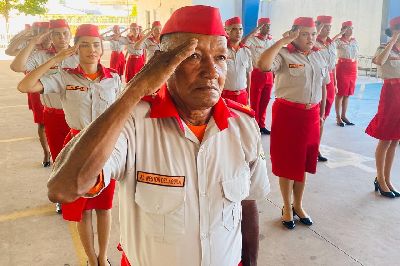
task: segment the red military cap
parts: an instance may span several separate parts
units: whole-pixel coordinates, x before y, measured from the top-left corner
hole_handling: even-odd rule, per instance
[[[232,18],[231,18],[227,20],[226,19],[225,25],[226,27],[232,25],[238,24],[242,24],[241,19],[240,17],[234,17]]]
[[[161,27],[161,22],[159,21],[155,21],[152,23],[152,27]]]
[[[313,18],[309,17],[300,17],[295,19],[293,25],[297,26],[310,27],[315,27],[315,23]]]
[[[180,32],[202,34],[206,35],[227,36],[225,31],[219,11],[219,9],[213,7],[201,5],[197,5],[193,6],[186,6],[178,9],[174,12],[166,23],[162,31],[161,35]]]
[[[39,28],[40,24],[40,22],[33,22],[32,27]]]
[[[100,37],[99,29],[98,26],[91,24],[80,24],[82,25],[78,26],[75,36],[76,37],[87,36],[96,37]]]
[[[390,27],[393,28],[397,25],[399,25],[400,23],[400,16],[399,16],[397,17],[396,17],[390,20]]]
[[[265,24],[270,24],[271,22],[270,23],[270,18],[259,18],[258,21],[258,25]]]
[[[342,23],[342,27],[352,27],[353,25],[352,21],[346,21]]]
[[[44,29],[49,29],[50,25],[50,22],[39,22],[39,26],[37,27]]]
[[[69,28],[69,26],[66,20],[64,19],[58,19],[56,20],[50,20],[50,27],[51,29],[58,28]]]
[[[329,16],[321,15],[317,17],[317,21],[321,23],[327,24],[331,24],[333,19],[332,16]]]

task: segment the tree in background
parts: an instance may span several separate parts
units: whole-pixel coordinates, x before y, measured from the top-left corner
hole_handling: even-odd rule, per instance
[[[47,11],[45,7],[45,4],[49,1],[47,0],[0,0],[0,15],[2,15],[5,19],[6,23],[6,27],[7,37],[9,34],[9,25],[10,13],[15,10],[16,11],[20,13],[22,13],[26,15],[38,15],[43,14]]]

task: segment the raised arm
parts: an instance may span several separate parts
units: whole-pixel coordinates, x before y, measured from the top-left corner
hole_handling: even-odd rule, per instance
[[[16,56],[21,49],[20,50],[20,46],[33,37],[31,36],[32,32],[33,31],[29,30],[24,30],[16,35],[11,39],[9,44],[6,50],[5,49],[5,54],[11,56]]]
[[[141,98],[158,90],[174,72],[176,68],[179,64],[193,53],[198,41],[194,39],[168,52],[161,52],[154,56],[134,78],[127,84],[126,88],[120,97],[97,119],[79,135],[71,141],[59,155],[54,166],[48,185],[48,196],[51,201],[56,202],[70,202],[82,196],[94,186],[97,181],[97,176],[102,170],[107,160],[110,156],[127,120]],[[97,133],[102,131],[102,135]]]
[[[257,33],[259,29],[260,29],[264,26],[263,24],[255,28],[248,34],[242,38],[241,43],[246,44],[247,40],[252,37]]]
[[[151,36],[152,32],[152,30],[148,29],[150,31],[148,32],[140,39],[136,42],[135,43],[133,47],[133,49],[141,49],[142,46],[145,41]]]
[[[289,31],[286,35],[285,33],[284,37],[275,43],[269,48],[262,53],[259,59],[257,64],[259,68],[263,71],[270,71],[273,64],[275,58],[278,54],[281,49],[286,45],[290,43],[294,40],[299,36],[299,29],[295,30],[297,31]]]
[[[376,55],[372,60],[373,63],[380,66],[384,64],[388,58],[391,50],[396,43],[399,37],[400,33],[400,32],[396,32],[388,43],[384,49],[381,53]]]
[[[26,75],[20,82],[16,88],[22,93],[43,92],[43,86],[39,79],[52,67],[61,63],[65,59],[70,56],[76,53],[78,45],[74,45],[76,46],[65,49],[61,51],[55,56],[48,60],[48,61]]]

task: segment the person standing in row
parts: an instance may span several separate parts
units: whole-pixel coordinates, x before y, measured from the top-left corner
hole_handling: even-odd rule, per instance
[[[359,50],[358,44],[355,38],[353,38],[353,25],[352,21],[347,21],[342,23],[342,28],[343,36],[336,41],[337,45],[338,60],[336,68],[336,75],[338,92],[337,92],[335,100],[336,118],[338,126],[343,127],[346,125],[354,125],[347,117],[347,112],[349,101],[349,97],[353,95],[355,90],[357,75],[357,61]]]
[[[10,66],[11,70],[18,72],[24,72],[26,69],[25,63],[29,57],[39,51],[46,51],[50,48],[51,44],[49,29],[49,22],[33,22],[34,35],[36,35],[31,39],[27,38],[25,47],[19,51],[17,55],[14,59]],[[42,165],[44,167],[49,167],[51,164],[50,160],[51,154],[50,155],[49,145],[46,136],[44,122],[44,107],[41,101],[39,93],[28,93],[28,108],[32,111],[33,115],[34,121],[38,126],[38,134],[44,156],[43,158]]]
[[[22,92],[39,92],[44,94],[55,93],[59,94],[64,108],[66,120],[71,130],[65,141],[67,143],[99,116],[116,100],[121,88],[120,76],[114,70],[103,67],[99,62],[103,51],[98,27],[90,24],[83,24],[78,27],[74,40],[75,46],[61,51],[45,63],[28,74],[18,85],[18,90]],[[115,181],[112,180],[95,188],[73,202],[62,205],[64,220],[76,221],[81,241],[89,260],[89,266],[99,266],[107,265],[107,253],[111,224],[111,211],[115,185]],[[79,58],[79,67],[63,69],[52,75],[44,75],[52,68],[78,52]],[[96,210],[99,251],[97,256],[94,246],[94,234],[92,224],[92,209]],[[103,176],[99,174],[98,179],[102,180]]]
[[[162,28],[160,21],[154,21],[152,24],[152,29],[139,40],[136,42],[133,48],[134,50],[138,50],[142,49],[145,50],[146,55],[146,62],[148,62],[154,54],[155,52],[160,50],[160,36]]]
[[[328,64],[323,53],[315,45],[317,34],[313,18],[301,17],[294,20],[293,27],[285,36],[260,55],[258,66],[263,71],[273,71],[276,75],[276,97],[272,109],[272,125],[270,150],[272,166],[272,172],[279,177],[279,183],[284,205],[282,209],[282,223],[286,228],[292,229],[296,226],[292,216],[297,215],[302,223],[309,226],[313,223],[310,217],[303,208],[303,196],[305,188],[307,173],[316,173],[320,133],[320,125],[323,121],[325,116],[326,86],[330,81],[328,68]]]
[[[227,63],[227,74],[223,92],[222,93],[222,97],[235,101],[244,105],[249,105],[250,85],[250,76],[252,69],[252,59],[250,50],[241,43],[241,40],[243,36],[243,29],[241,20],[238,16],[225,21],[225,29],[229,37],[228,42],[228,56],[226,61]]]
[[[130,33],[127,35],[128,41],[126,56],[128,56],[127,62],[126,65],[125,78],[127,84],[140,70],[141,70],[144,65],[145,61],[145,58],[144,49],[135,49],[135,44],[139,41],[140,37],[139,27],[136,23],[132,23],[130,26]]]
[[[111,52],[110,64],[110,68],[115,69],[120,76],[121,78],[124,73],[125,65],[125,63],[124,48],[128,43],[127,38],[120,35],[124,32],[120,32],[120,26],[118,25],[114,25],[112,30],[113,34],[109,36],[102,36],[103,40],[108,41],[110,42],[110,46],[112,53]]]
[[[269,71],[262,71],[257,67],[257,63],[262,53],[274,43],[270,34],[270,27],[271,23],[269,18],[260,18],[258,21],[258,30],[256,35],[249,37],[245,43],[249,48],[251,52],[253,65],[254,68],[251,74],[251,81],[250,98],[251,108],[256,112],[256,120],[262,134],[270,134],[270,131],[266,127],[266,113],[268,104],[270,100],[274,79],[273,73]]]
[[[400,197],[400,192],[396,190],[391,181],[391,172],[395,154],[400,138],[400,36],[400,17],[396,17],[390,20],[390,27],[386,32],[391,38],[389,42],[379,47],[372,62],[377,65],[384,83],[381,91],[378,109],[377,113],[371,121],[366,129],[367,134],[379,140],[375,154],[377,174],[374,183],[375,191],[379,191],[382,196],[391,198]]]

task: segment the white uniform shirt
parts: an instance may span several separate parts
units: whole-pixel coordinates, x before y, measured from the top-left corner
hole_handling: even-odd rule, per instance
[[[93,81],[82,76],[82,71],[79,66],[75,69],[61,70],[51,75],[48,75],[40,79],[44,89],[43,94],[56,93],[60,95],[63,109],[65,113],[66,122],[70,128],[80,130],[86,127],[106,110],[115,100],[121,89],[121,81],[119,75],[100,65],[103,73],[103,77]]]
[[[357,60],[359,51],[359,47],[357,41],[353,38],[349,40],[351,41],[345,41],[340,38],[341,39],[337,39],[336,42],[338,58],[343,58],[348,59]]]
[[[246,46],[250,49],[252,57],[253,67],[257,69],[257,63],[262,53],[267,49],[272,46],[275,42],[269,35],[268,37],[264,39],[256,35],[256,36],[249,38],[246,43]]]
[[[321,49],[322,52],[326,53],[326,57],[328,61],[328,68],[329,72],[333,71],[336,67],[337,59],[337,53],[336,42],[332,42],[328,36],[327,42],[328,41],[326,44],[322,43],[322,41],[319,41],[318,38],[316,43],[317,47]]]
[[[108,36],[103,38],[105,39],[103,40],[111,42],[110,43],[110,48],[112,51],[121,52],[124,50],[124,46],[128,44],[128,42],[127,38],[122,36],[120,37],[116,40],[114,40],[112,36]]]
[[[26,63],[26,69],[28,72],[32,71],[48,61],[50,59],[55,56],[55,51],[44,50],[40,50],[30,55]],[[58,65],[51,68],[45,75],[50,75],[55,73],[59,71],[59,69],[66,68],[74,68],[78,66],[79,62],[79,55],[74,55],[69,57],[64,60]],[[53,93],[47,94],[41,94],[40,98],[43,105],[47,107],[58,109],[62,109],[62,106],[59,94]]]
[[[246,47],[242,47],[237,51],[231,48],[228,48],[227,67],[227,72],[225,84],[224,88],[225,90],[236,91],[248,88],[247,87],[247,83],[248,75],[252,70],[252,61],[251,54],[250,50]]]
[[[258,127],[254,119],[239,111],[229,109],[221,98],[214,108],[214,115],[208,123],[204,137],[201,143],[181,119],[168,93],[162,101],[157,95],[151,105],[143,101],[138,104],[127,122],[111,156],[103,168],[105,183],[108,184],[111,176],[119,181],[120,221],[121,243],[131,265],[140,265],[163,266],[167,265],[182,266],[194,265],[209,266],[236,266],[241,260],[241,220],[242,214],[241,201],[247,199],[264,200],[270,189],[265,159]]]
[[[328,84],[330,80],[328,68],[328,64],[325,53],[320,50],[318,51],[312,51],[309,55],[305,55],[297,51],[293,45],[289,44],[287,49],[286,47],[282,48],[274,60],[271,70],[276,73],[275,82],[275,94],[277,98],[282,98],[294,102],[308,104],[320,103],[322,97],[322,86]]]
[[[155,52],[161,49],[160,44],[156,42],[151,38],[147,38],[142,45],[141,49],[146,49],[146,62],[148,62],[153,56]]]
[[[400,51],[396,50],[397,49],[392,49],[390,52],[389,56],[385,63],[382,66],[378,66],[378,72],[382,79],[387,79],[400,78]],[[383,50],[385,49],[386,45],[381,45],[377,50],[376,54],[374,55],[376,56],[382,53]]]

